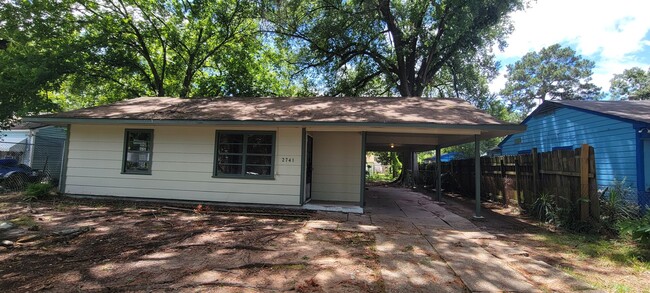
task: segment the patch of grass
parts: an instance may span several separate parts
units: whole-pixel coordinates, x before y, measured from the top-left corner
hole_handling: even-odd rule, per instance
[[[623,284],[613,284],[611,287],[612,291],[615,292],[634,292],[631,288]]]
[[[629,267],[639,271],[650,270],[650,250],[632,242],[619,239],[609,239],[603,236],[590,234],[558,233],[543,233],[536,236],[537,240],[550,244],[552,246],[560,246],[558,251],[564,251],[573,253],[583,258],[593,258],[614,263],[616,265]]]
[[[391,175],[393,174],[389,174],[375,173],[376,174],[366,176],[366,180],[369,182],[388,182],[393,180],[395,178]]]
[[[27,185],[26,189],[23,193],[23,200],[28,201],[34,201],[47,198],[52,196],[55,194],[53,185],[48,183],[34,183]]]
[[[27,215],[21,215],[11,220],[10,221],[16,225],[24,227],[33,227],[38,226],[38,225],[31,216]]]

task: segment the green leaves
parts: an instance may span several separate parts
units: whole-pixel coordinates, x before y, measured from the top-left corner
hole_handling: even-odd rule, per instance
[[[53,109],[53,102],[65,109],[84,107],[140,96],[179,96],[183,97],[244,95],[249,96],[272,95],[289,95],[297,89],[290,84],[289,66],[281,48],[269,46],[270,41],[260,31],[259,8],[255,2],[239,0],[211,0],[195,1],[173,0],[90,0],[30,1],[8,0],[0,8],[0,38],[10,44],[6,50],[0,50],[0,66],[2,105],[0,120],[30,112]]]
[[[637,67],[624,70],[622,74],[616,74],[611,80],[610,93],[614,99],[631,100],[646,100],[650,99],[650,67],[647,72],[642,69]]]
[[[277,1],[211,0],[194,1],[178,0],[86,0],[36,1],[6,0],[0,8],[0,39],[9,41],[8,50],[0,50],[0,65],[2,104],[0,120],[30,112],[86,107],[139,96],[284,96],[321,94],[364,96],[461,96],[477,104],[486,103],[487,83],[495,74],[495,64],[490,49],[494,43],[501,43],[510,29],[507,14],[522,7],[521,0],[439,1],[362,1],[302,0]]]
[[[460,84],[460,80],[469,81],[464,74],[479,67],[460,60],[471,60],[481,52],[489,52],[492,44],[503,41],[503,36],[510,31],[507,14],[521,8],[521,1],[462,1],[458,0],[436,1],[348,1],[314,0],[310,1],[286,1],[268,8],[266,16],[270,23],[270,30],[281,36],[281,40],[299,56],[297,64],[309,74],[321,77],[331,86],[326,88],[331,95],[373,95],[377,93],[398,94],[402,96],[420,96],[429,94],[429,89],[440,93],[439,84]]]
[[[591,78],[594,62],[583,58],[570,48],[557,44],[544,48],[538,52],[532,52],[525,55],[518,61],[512,65],[507,65],[507,82],[500,95],[509,100],[514,108],[526,114],[544,100],[591,100],[599,98],[601,89],[591,82]]]

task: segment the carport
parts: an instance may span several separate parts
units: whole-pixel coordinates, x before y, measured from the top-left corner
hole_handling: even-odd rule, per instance
[[[491,138],[504,136],[525,130],[524,126],[503,122],[478,109],[467,102],[459,99],[388,98],[374,98],[366,100],[355,100],[341,99],[339,104],[328,105],[328,119],[337,119],[333,121],[311,121],[319,125],[307,125],[304,133],[303,154],[306,159],[305,172],[314,171],[304,175],[307,179],[303,194],[303,208],[350,212],[362,212],[365,204],[364,191],[365,191],[366,153],[370,151],[393,151],[410,153],[435,150],[439,159],[442,148],[467,143],[474,143],[475,159],[480,160],[479,141]],[[323,164],[330,163],[325,168],[332,167],[332,162],[340,157],[347,157],[348,161],[338,162],[340,166],[346,165],[347,169],[341,168],[336,171],[349,177],[359,178],[357,185],[359,192],[354,194],[348,193],[347,197],[324,196],[322,188],[315,201],[311,195],[312,175],[323,169]],[[328,162],[312,162],[312,147],[315,153],[327,153]],[[480,164],[476,164],[476,198],[480,199]],[[440,161],[437,161],[437,200],[441,198],[440,177]],[[356,164],[354,168],[361,168],[353,173],[349,172],[351,153],[361,162]],[[480,217],[480,200],[477,200],[475,217]],[[335,193],[336,185],[330,185],[331,189],[326,191],[331,194]],[[316,178],[315,182],[322,181],[327,178]]]
[[[476,204],[475,217],[480,217],[480,155],[480,141],[485,139],[507,135],[507,133],[516,132],[518,129],[514,127],[492,126],[487,125],[467,126],[456,125],[455,127],[447,128],[436,128],[428,129],[427,133],[406,133],[403,131],[398,133],[394,132],[366,132],[364,135],[364,152],[375,151],[391,151],[413,153],[434,150],[436,151],[436,200],[440,201],[442,192],[441,185],[441,148],[467,143],[474,143]],[[417,162],[412,162],[410,166],[414,166]],[[413,155],[408,158],[414,161]]]

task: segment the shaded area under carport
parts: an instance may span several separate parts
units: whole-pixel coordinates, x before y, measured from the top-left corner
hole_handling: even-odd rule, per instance
[[[445,131],[432,129],[430,133],[384,133],[368,132],[363,134],[363,148],[362,153],[364,160],[362,173],[365,173],[365,154],[369,151],[403,151],[410,154],[407,159],[409,162],[404,166],[410,166],[411,169],[417,165],[417,160],[414,156],[415,152],[435,150],[436,163],[435,184],[435,199],[440,201],[442,197],[441,148],[457,145],[470,142],[474,143],[474,151],[475,197],[476,201],[474,218],[478,219],[482,219],[481,213],[480,196],[481,192],[480,147],[480,140],[497,137],[513,130],[495,129],[485,126],[485,129],[458,129],[451,131]],[[362,191],[361,201],[361,205],[364,205],[365,197]]]

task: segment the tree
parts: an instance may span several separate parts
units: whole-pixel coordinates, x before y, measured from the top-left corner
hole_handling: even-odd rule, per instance
[[[522,59],[507,67],[507,81],[505,87],[501,92],[502,97],[509,101],[514,109],[521,110],[525,116],[537,105],[545,100],[590,100],[597,99],[600,94],[600,88],[590,82],[595,62],[583,58],[572,49],[556,44],[542,49],[538,52],[531,52],[524,55]]]
[[[494,117],[506,122],[517,123],[521,121],[521,116],[509,110],[505,102],[500,99],[494,94],[490,94],[485,97],[487,98],[474,105],[476,106]],[[466,144],[452,146],[444,149],[443,152],[447,153],[450,152],[455,152],[459,153],[459,158],[473,158],[475,155],[475,150],[474,143],[468,143]],[[502,138],[492,138],[490,139],[480,141],[480,153],[483,154],[496,147],[500,142]]]
[[[2,80],[3,113],[1,119],[52,107],[52,101],[65,110],[96,105],[139,96],[249,96],[290,95],[300,87],[291,85],[286,59],[290,58],[283,47],[274,47],[260,32],[257,2],[241,0],[205,0],[201,1],[171,0],[156,1],[146,0],[94,0],[32,1],[4,0],[0,9],[0,39],[7,41],[8,49],[0,51],[0,74],[7,77]]]
[[[491,0],[473,1],[450,0],[436,1],[399,1],[379,0],[369,1],[299,0],[276,2],[279,4],[266,6],[266,18],[270,22],[269,31],[278,35],[300,54],[297,63],[303,70],[315,72],[324,79],[329,94],[336,95],[350,93],[375,95],[379,93],[406,96],[422,96],[439,89],[437,85],[457,80],[471,64],[465,60],[472,60],[482,52],[487,52],[495,42],[503,43],[503,38],[510,30],[507,14],[523,7],[520,0],[496,1]]]
[[[647,72],[638,67],[633,67],[625,70],[620,74],[615,74],[613,78],[610,81],[610,93],[614,99],[629,100],[646,100],[650,99],[650,67]]]
[[[73,53],[77,44],[68,36],[75,34],[75,28],[67,21],[72,15],[60,7],[66,6],[60,2],[46,1],[39,1],[15,3],[11,1],[3,1],[0,7],[0,36],[4,42],[4,46],[0,53],[0,128],[7,128],[13,125],[20,116],[41,111],[50,111],[57,108],[49,99],[53,91],[57,89],[63,76],[78,69],[77,64],[78,56]],[[31,21],[24,21],[27,17]]]
[[[255,80],[251,71],[259,68],[247,66],[256,62],[263,47],[261,38],[257,35],[258,23],[253,17],[256,7],[253,2],[240,0],[212,0],[196,1],[174,0],[157,1],[135,0],[79,0],[81,14],[78,20],[88,33],[83,39],[88,45],[89,62],[86,70],[91,77],[99,77],[132,90],[135,93],[159,96],[173,96],[188,97],[193,95],[212,94],[217,95],[232,94],[223,88],[233,89],[228,83],[237,84],[236,96],[254,94],[251,83]]]

